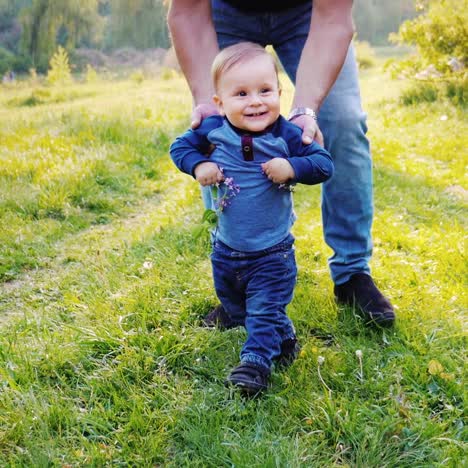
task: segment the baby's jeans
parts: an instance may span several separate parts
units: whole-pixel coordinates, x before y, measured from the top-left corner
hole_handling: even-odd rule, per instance
[[[269,369],[274,359],[280,355],[282,341],[296,337],[293,324],[286,314],[286,307],[292,299],[297,273],[293,243],[295,238],[290,234],[283,242],[264,250],[253,252],[243,252],[234,250],[217,240],[213,242],[212,260],[214,283],[217,295],[233,323],[237,325],[244,325],[248,335],[241,352],[241,361],[255,363]]]

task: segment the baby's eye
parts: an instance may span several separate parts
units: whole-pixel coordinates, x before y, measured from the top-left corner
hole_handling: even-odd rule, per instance
[[[247,94],[245,91],[239,91],[238,94],[238,96],[244,97],[248,95]]]
[[[261,91],[262,95],[263,94],[271,92],[271,88],[262,88]]]

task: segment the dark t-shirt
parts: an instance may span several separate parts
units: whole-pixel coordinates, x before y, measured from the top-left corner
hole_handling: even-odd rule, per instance
[[[312,0],[291,0],[287,1],[271,0],[226,0],[228,3],[237,8],[244,11],[257,12],[264,12],[285,10],[305,3],[310,3]]]

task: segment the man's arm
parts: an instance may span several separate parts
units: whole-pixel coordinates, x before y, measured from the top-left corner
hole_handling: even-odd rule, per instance
[[[352,0],[313,0],[313,11],[309,34],[303,49],[297,71],[295,92],[292,107],[308,107],[317,112],[335,81],[343,65],[354,31],[352,16]],[[310,143],[314,137],[323,145],[323,139],[316,123],[312,117],[307,115],[302,115],[295,118],[292,122],[304,129],[303,138],[304,143]]]
[[[219,50],[215,31],[211,16],[211,5],[209,0],[172,0],[168,15],[168,24],[177,58],[190,89],[194,100],[194,109],[192,123],[192,129],[200,124],[201,119],[210,115],[216,114],[217,110],[212,100],[214,93],[210,71],[212,62]]]

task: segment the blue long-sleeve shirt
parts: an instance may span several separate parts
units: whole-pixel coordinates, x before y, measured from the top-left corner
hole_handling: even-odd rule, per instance
[[[270,181],[262,171],[261,164],[277,157],[287,158],[295,173],[293,183],[316,184],[329,180],[333,173],[333,165],[330,154],[317,143],[306,145],[302,143],[302,130],[280,116],[278,120],[264,132],[251,133],[236,129],[222,116],[213,116],[203,120],[199,128],[188,131],[174,141],[170,149],[171,158],[180,170],[193,176],[195,168],[198,164],[208,161],[216,163],[222,169],[225,178],[232,178],[239,191],[229,199],[229,205],[222,210],[219,216],[216,236],[219,240],[235,250],[250,252],[262,250],[273,246],[286,238],[295,220],[291,192]],[[208,157],[211,145],[215,148]]]

